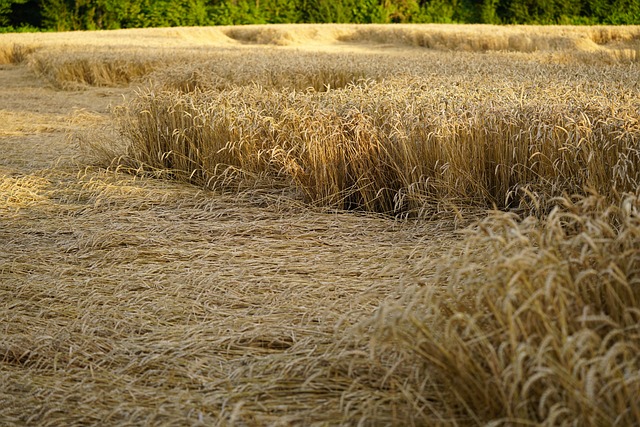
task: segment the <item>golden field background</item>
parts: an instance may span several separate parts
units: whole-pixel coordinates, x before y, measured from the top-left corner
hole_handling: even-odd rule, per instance
[[[640,421],[640,276],[640,222],[638,194],[640,167],[640,27],[514,27],[433,25],[286,25],[0,35],[1,125],[0,204],[1,362],[0,421],[10,424],[343,425],[634,425]]]

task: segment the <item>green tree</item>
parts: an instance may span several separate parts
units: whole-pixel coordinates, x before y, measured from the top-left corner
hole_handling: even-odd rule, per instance
[[[209,10],[210,22],[216,25],[233,25],[256,24],[263,24],[268,23],[268,19],[264,15],[261,9],[261,3],[264,5],[264,0],[261,2],[259,0],[238,0],[234,1],[224,1],[214,5]]]
[[[43,19],[43,24],[46,28],[58,31],[64,31],[72,29],[71,26],[71,20],[67,2],[64,0],[43,0],[41,7],[41,11]]]
[[[582,15],[582,1],[576,0],[508,0],[506,1],[501,1],[498,10],[501,15],[500,17],[503,22],[518,24],[548,24],[569,23]]]
[[[207,9],[204,0],[146,0],[143,2],[142,15],[146,17],[147,21],[144,26],[160,27],[175,26],[194,26],[208,24]]]
[[[12,11],[13,6],[17,4],[22,4],[27,2],[27,0],[0,0],[0,26],[4,26],[9,25],[10,21],[10,15]]]
[[[343,1],[317,0],[302,0],[300,6],[301,18],[303,22],[314,23],[339,23],[350,22],[350,8],[345,6]]]
[[[479,22],[489,24],[500,24],[500,19],[497,13],[497,8],[499,0],[484,0],[480,7],[480,16]]]
[[[360,1],[356,1],[351,10],[352,22],[357,23],[381,23],[386,22],[386,15],[384,10],[377,0],[364,0]]]
[[[224,25],[308,22],[312,23],[339,22],[370,23],[409,22],[446,22],[506,24],[565,24],[570,23],[593,24],[640,24],[640,0],[0,0],[0,27],[29,25],[58,30],[113,29],[117,28],[202,25],[215,24]]]
[[[442,23],[450,23],[454,21],[455,7],[457,2],[449,0],[432,0],[425,3],[423,7],[425,22]]]
[[[640,24],[640,0],[619,0],[614,2],[611,13],[609,15],[608,23],[618,25],[624,24],[627,25],[635,25]]]
[[[587,0],[585,8],[585,16],[589,17],[596,22],[608,24],[640,24],[640,0]]]
[[[414,0],[383,0],[380,5],[383,13],[383,22],[403,23],[418,22],[424,22],[426,19],[418,1]]]
[[[58,30],[81,30],[110,29],[134,27],[192,26],[197,25],[203,25],[208,23],[208,14],[204,0],[162,0],[158,1],[146,0],[42,0],[42,7],[43,22],[46,27]]]
[[[293,23],[300,22],[301,18],[300,9],[297,0],[259,0],[258,3],[261,15],[267,23]]]

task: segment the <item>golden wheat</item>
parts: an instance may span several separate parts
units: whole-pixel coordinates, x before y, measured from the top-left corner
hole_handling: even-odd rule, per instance
[[[637,196],[623,197],[619,205],[611,205],[603,196],[592,196],[579,200],[559,199],[559,205],[543,222],[532,218],[522,221],[513,215],[495,214],[482,221],[455,252],[433,264],[439,271],[431,283],[442,285],[418,288],[408,293],[399,306],[385,308],[367,325],[376,329],[374,347],[388,351],[387,344],[393,343],[394,353],[400,348],[406,363],[425,363],[414,373],[401,368],[394,374],[411,378],[406,384],[406,392],[415,396],[416,401],[434,395],[423,403],[429,418],[483,425],[487,423],[554,425],[636,425],[640,420],[640,407],[635,397],[640,393],[640,245],[640,206]]]
[[[77,136],[90,162],[116,170],[192,182],[199,187],[86,168],[80,174],[63,168],[2,176],[0,268],[1,316],[6,326],[0,348],[0,419],[13,424],[126,423],[146,424],[535,425],[637,425],[640,421],[640,329],[640,253],[638,27],[336,26],[309,25],[168,29],[67,34],[0,36],[0,61],[25,64],[59,88],[137,84],[141,87],[113,111],[112,122]],[[454,212],[494,206],[515,212],[493,212],[458,237],[451,221],[398,221],[384,215],[345,215],[310,208],[308,204],[427,217],[448,209]]]
[[[512,82],[472,88],[477,80],[445,87],[446,79],[417,77],[389,78],[380,83],[363,80],[342,89],[323,92],[266,89],[252,85],[223,90],[179,92],[150,89],[139,93],[135,101],[117,111],[122,132],[130,147],[120,163],[134,169],[168,170],[175,176],[203,186],[217,187],[228,168],[254,175],[266,175],[296,186],[310,202],[382,212],[413,212],[424,210],[429,203],[515,207],[533,192],[546,200],[554,196],[594,190],[604,194],[636,190],[640,177],[638,100],[623,89],[613,89],[606,98],[572,90],[569,84],[553,86],[564,94],[563,103],[555,103],[540,82],[527,85],[519,80],[520,94]]]
[[[568,63],[578,62],[597,63],[637,63],[640,58],[640,26],[611,26],[589,27],[555,26],[427,25],[355,25],[341,24],[321,25],[288,25],[221,27],[176,28],[59,33],[49,34],[28,33],[0,35],[0,64],[20,62],[35,51],[39,54],[32,67],[51,77],[61,87],[79,77],[80,83],[95,84],[126,83],[154,69],[164,68],[168,65],[205,60],[212,50],[229,49],[240,49],[250,46],[287,46],[306,51],[335,51],[347,46],[365,51],[377,46],[415,47],[449,51],[533,53],[545,61]],[[123,52],[129,52],[126,62],[122,59]],[[71,70],[75,62],[80,70]]]

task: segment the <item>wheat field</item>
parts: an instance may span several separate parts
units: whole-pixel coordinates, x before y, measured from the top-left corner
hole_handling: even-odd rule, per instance
[[[275,25],[267,26],[156,29],[66,33],[0,35],[0,314],[0,425],[539,425],[630,426],[640,424],[640,73],[640,27],[551,27],[424,25]]]

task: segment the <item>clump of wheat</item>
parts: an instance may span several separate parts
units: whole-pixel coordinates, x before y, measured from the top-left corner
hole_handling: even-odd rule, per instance
[[[394,351],[401,350],[418,370],[405,371],[405,392],[428,419],[451,420],[461,424],[614,425],[637,425],[640,421],[640,408],[637,399],[640,392],[640,201],[637,196],[624,197],[619,205],[610,205],[603,196],[592,196],[579,200],[562,199],[545,220],[530,217],[523,221],[510,214],[499,213],[483,219],[451,256],[426,262],[437,266],[436,276],[426,285],[407,293],[399,308],[383,310],[368,326],[374,326],[375,348],[382,342],[393,343]]]
[[[13,43],[8,44],[0,45],[0,64],[18,64],[23,62],[34,52],[39,48],[34,45],[29,44]]]
[[[37,52],[29,57],[29,66],[38,74],[44,77],[58,88],[74,88],[85,85],[94,86],[116,86],[125,85],[148,74],[162,63],[162,55],[141,56],[138,52],[126,53],[122,52],[116,57],[98,51],[76,52],[69,54],[63,54],[57,49],[50,49]]]
[[[385,61],[376,61],[378,55],[356,55],[315,52],[286,52],[263,49],[250,49],[250,55],[244,50],[223,50],[200,61],[189,61],[185,65],[159,69],[149,77],[160,88],[167,90],[178,90],[184,92],[191,92],[195,90],[226,90],[238,86],[258,85],[265,88],[287,89],[301,91],[312,89],[319,92],[335,89],[340,89],[364,79],[380,80],[398,72],[397,68]]]
[[[428,79],[411,78],[381,82],[363,81],[340,90],[321,93],[314,91],[268,90],[254,85],[219,91],[197,91],[186,94],[174,91],[146,90],[118,113],[121,132],[129,143],[128,153],[122,160],[128,167],[170,171],[171,176],[209,187],[217,187],[230,168],[252,175],[260,174],[274,177],[299,189],[309,201],[348,209],[355,208],[379,212],[419,212],[434,203],[506,207],[532,207],[530,195],[544,196],[543,201],[566,192],[570,194],[592,189],[604,194],[636,190],[640,180],[640,126],[634,113],[638,109],[637,100],[620,98],[614,103],[608,99],[566,98],[564,104],[497,96],[488,87],[466,92],[431,85]]]

